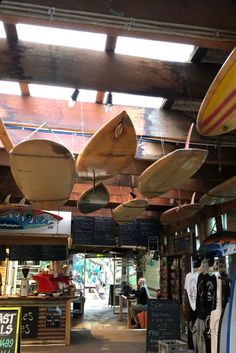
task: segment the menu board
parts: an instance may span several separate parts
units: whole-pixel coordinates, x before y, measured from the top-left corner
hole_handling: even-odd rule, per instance
[[[46,328],[60,328],[61,323],[62,309],[62,308],[58,306],[53,306],[55,307],[47,307],[46,318]]]
[[[88,245],[92,245],[94,242],[94,238],[95,218],[93,217],[89,217],[83,216],[81,217],[75,217],[72,222],[72,226],[73,242],[75,244]]]
[[[66,260],[68,257],[68,250],[66,246],[54,245],[56,246],[42,245],[10,245],[9,250],[9,259],[15,261],[42,261],[51,260],[49,261],[56,260]]]
[[[94,241],[96,245],[115,245],[115,223],[109,218],[101,217],[97,217],[96,219],[95,217],[94,230]]]
[[[179,301],[175,300],[161,299],[151,299],[148,301],[147,312],[147,321],[146,344],[146,350],[158,352],[158,340],[176,340],[180,339],[180,306]]]
[[[22,307],[21,324],[21,332],[22,338],[26,339],[29,338],[36,338],[38,333],[38,313],[39,307]]]
[[[16,307],[12,308],[8,308],[4,307],[6,308],[0,308],[0,353],[17,353],[17,352],[20,347],[20,320],[21,308]]]
[[[72,225],[73,243],[76,245],[105,245],[109,246],[120,245],[141,246],[148,247],[151,237],[155,237],[157,238],[160,231],[160,225],[158,220],[142,219],[137,219],[118,225],[109,217],[84,217],[75,217]]]

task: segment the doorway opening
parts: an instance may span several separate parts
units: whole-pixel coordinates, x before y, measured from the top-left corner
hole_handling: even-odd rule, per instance
[[[98,253],[79,253],[74,255],[70,261],[72,270],[72,279],[76,289],[76,293],[80,299],[80,303],[76,309],[76,302],[73,302],[72,315],[73,316],[72,325],[73,329],[89,329],[103,326],[107,328],[115,326],[121,328],[126,328],[125,323],[119,323],[119,295],[127,285],[136,288],[136,267],[134,257],[128,256],[122,257],[118,254],[112,252],[108,254]]]

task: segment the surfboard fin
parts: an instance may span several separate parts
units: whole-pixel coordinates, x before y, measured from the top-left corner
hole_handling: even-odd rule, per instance
[[[5,199],[3,203],[4,204],[9,204],[10,202],[11,194],[8,194]]]
[[[195,202],[195,200],[196,192],[194,192],[191,199],[191,204],[194,204]]]
[[[190,140],[194,124],[195,123],[192,123],[189,129],[187,136],[185,145],[185,149],[188,149],[189,148]]]
[[[26,199],[24,196],[20,201],[19,204],[20,205],[25,205]]]

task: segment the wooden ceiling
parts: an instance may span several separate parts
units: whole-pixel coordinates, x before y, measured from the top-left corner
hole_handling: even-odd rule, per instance
[[[200,105],[210,85],[220,68],[236,44],[236,2],[232,0],[197,1],[166,0],[142,2],[138,0],[80,1],[73,0],[61,1],[42,0],[39,5],[37,0],[23,1],[0,1],[0,20],[4,23],[7,39],[0,39],[0,79],[19,82],[22,96],[2,95],[0,99],[0,115],[4,122],[13,144],[20,142],[43,123],[47,123],[46,128],[37,133],[36,137],[44,137],[56,140],[52,131],[77,155],[86,141],[99,128],[122,110],[127,110],[134,123],[138,138],[138,147],[135,160],[128,168],[107,182],[112,200],[107,208],[98,213],[104,215],[111,214],[111,208],[128,199],[133,175],[136,184],[141,173],[157,159],[176,148],[183,147],[189,126],[195,122]],[[193,191],[197,191],[197,200],[207,191],[216,185],[234,175],[236,170],[236,136],[234,132],[220,137],[204,138],[194,129],[191,141],[191,147],[208,148],[209,156],[200,170],[184,184],[160,197],[150,200],[147,216],[183,202],[190,202]],[[102,52],[51,45],[23,42],[17,39],[16,23],[22,23],[106,33],[107,37],[106,50]],[[195,50],[189,63],[169,62],[114,54],[117,36],[125,36],[190,44],[194,44]],[[34,83],[97,90],[96,103],[78,104],[71,110],[64,101],[30,97],[28,83]],[[165,97],[165,102],[161,109],[139,108],[113,106],[112,112],[106,114],[102,103],[105,91],[128,93],[149,96]],[[16,201],[22,196],[9,171],[8,144],[3,132],[1,132],[2,147],[0,151],[0,193],[2,201],[9,192]],[[69,201],[65,205],[65,210],[71,210],[76,213],[76,203],[80,194],[92,184],[77,180]]]

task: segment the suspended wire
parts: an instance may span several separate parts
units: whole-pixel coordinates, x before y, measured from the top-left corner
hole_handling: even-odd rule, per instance
[[[25,138],[23,141],[27,141],[28,140],[36,133],[42,128],[46,126],[47,122],[45,122],[42,124],[37,128],[30,134],[26,137]]]

